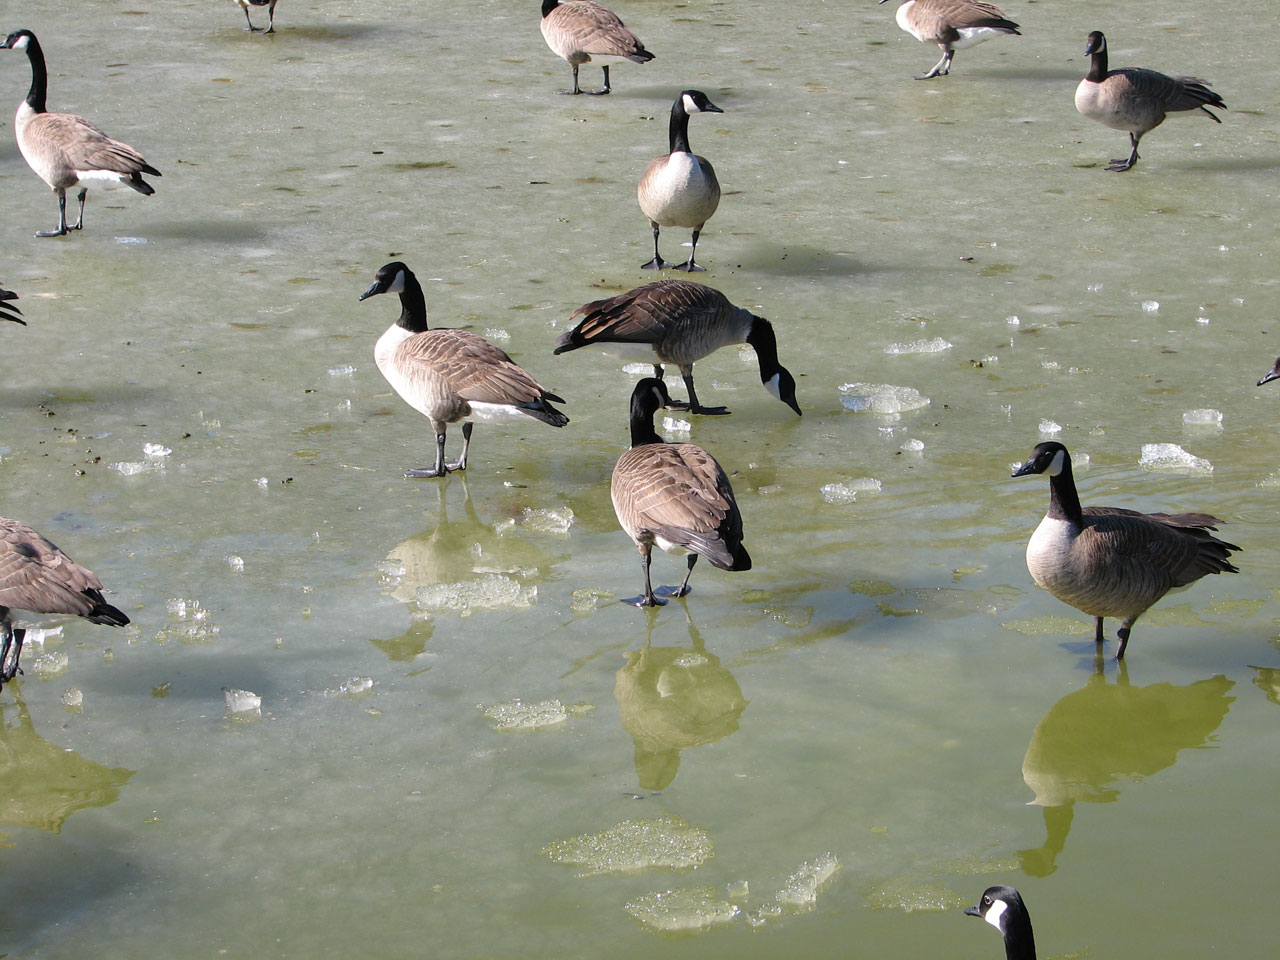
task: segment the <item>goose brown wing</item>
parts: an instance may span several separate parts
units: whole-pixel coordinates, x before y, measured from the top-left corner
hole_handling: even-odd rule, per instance
[[[1131,96],[1148,101],[1163,111],[1172,112],[1191,110],[1209,105],[1226,108],[1220,96],[1208,88],[1204,81],[1193,77],[1173,77],[1156,71],[1143,68],[1122,68],[1109,72],[1104,82],[1110,85],[1124,85]],[[1217,122],[1221,122],[1213,113],[1204,111]]]
[[[88,120],[71,114],[46,113],[35,116],[30,122],[26,132],[40,151],[57,151],[66,165],[75,170],[105,170],[126,175],[144,173],[159,176],[160,172],[149,165],[135,149],[111,138]]]
[[[72,560],[50,541],[22,522],[0,516],[0,607],[15,608],[41,613],[90,614],[102,601],[101,584],[93,573]]]
[[[484,338],[467,331],[452,329],[435,329],[409,337],[397,347],[394,362],[412,382],[424,385],[433,380],[444,385],[449,391],[468,401],[497,404],[528,404],[543,400],[565,402],[544,388],[502,350]]]
[[[970,0],[918,0],[911,16],[921,30],[924,38],[937,41],[955,42],[960,39],[959,30],[985,27],[1015,34],[1019,33],[1018,24],[1006,18],[1002,10],[992,4]]]
[[[616,296],[591,302],[579,308],[571,315],[570,320],[581,317],[576,327],[558,338],[554,352],[558,354],[596,342],[658,343],[682,328],[696,327],[709,321],[730,305],[722,293],[702,284],[679,280],[662,280],[647,284]]]
[[[1215,537],[1204,528],[1217,520],[1207,514],[1144,514],[1124,509],[1091,507],[1084,510],[1085,525],[1075,547],[1082,557],[1092,558],[1098,578],[1157,598],[1171,588],[1186,585],[1209,573],[1235,572],[1236,568],[1227,560],[1231,551],[1239,548]]]
[[[591,0],[576,0],[567,4],[563,3],[549,15],[549,27],[560,32],[573,48],[583,53],[628,58],[638,57],[652,59],[639,40],[612,11]]]

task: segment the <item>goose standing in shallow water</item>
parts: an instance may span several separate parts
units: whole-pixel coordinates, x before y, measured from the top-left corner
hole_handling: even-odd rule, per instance
[[[541,32],[551,50],[572,65],[573,89],[558,92],[570,95],[581,94],[606,95],[611,93],[608,60],[644,63],[655,58],[613,12],[593,0],[542,0]],[[579,86],[579,65],[592,61],[593,56],[602,59],[603,86],[600,90],[584,91]]]
[[[1004,938],[1007,960],[1036,960],[1033,931],[1028,912],[1018,891],[1011,886],[997,885],[988,888],[977,905],[966,908],[964,914],[981,918],[1001,932]]]
[[[104,600],[100,581],[92,572],[75,562],[50,541],[22,522],[0,516],[0,687],[20,673],[19,660],[26,630],[12,627],[10,611],[15,608],[43,614],[75,614],[93,623],[122,626],[131,622],[125,614]]]
[[[28,94],[18,107],[14,127],[19,148],[28,164],[57,194],[60,220],[57,230],[36,232],[37,237],[63,236],[71,229],[81,230],[88,182],[107,187],[126,186],[145,195],[153,194],[155,189],[142,178],[142,174],[162,175],[131,147],[112,139],[84,118],[70,114],[46,112],[47,68],[39,42],[31,31],[23,29],[10,33],[0,47],[27,52],[32,71],[32,83]],[[80,217],[69,227],[66,220],[66,189],[81,185],[78,196]]]
[[[923,42],[933,42],[943,50],[943,56],[931,70],[915,79],[926,79],[948,75],[955,50],[973,46],[1002,34],[1021,35],[1017,23],[1007,19],[997,6],[977,0],[907,0],[897,8],[895,17],[900,28]]]
[[[0,319],[12,321],[25,326],[26,322],[21,316],[21,310],[15,305],[8,302],[19,298],[17,294],[6,289],[0,288]]]
[[[727,408],[700,406],[694,387],[692,371],[694,362],[727,345],[748,342],[756,351],[763,386],[773,395],[801,414],[795,395],[795,379],[778,361],[776,339],[770,322],[734,305],[720,292],[697,282],[661,279],[613,297],[591,302],[577,309],[569,319],[582,318],[574,329],[557,338],[554,355],[593,345],[624,359],[652,363],[656,377],[662,378],[662,363],[678,364],[689,394],[689,404],[667,403],[670,409],[687,409],[696,414],[711,415],[728,414]]]
[[[269,27],[264,31],[264,35],[274,33],[274,10],[278,0],[234,0],[244,11],[248,25],[247,30],[251,32],[256,32],[263,29],[253,25],[249,15],[249,6],[268,6]]]
[[[1105,37],[1100,31],[1092,31],[1089,35],[1085,53],[1091,56],[1091,69],[1078,85],[1075,95],[1075,105],[1079,113],[1112,128],[1128,132],[1132,148],[1130,157],[1112,160],[1106,170],[1120,172],[1130,170],[1139,159],[1138,145],[1142,136],[1162,123],[1168,112],[1201,110],[1217,123],[1222,123],[1205,105],[1227,108],[1220,95],[1209,89],[1206,81],[1193,77],[1173,77],[1143,68],[1124,68],[1108,71],[1108,55]]]
[[[689,592],[688,581],[699,554],[721,569],[736,571],[751,570],[752,561],[742,542],[742,520],[726,473],[711,455],[695,444],[665,442],[653,429],[653,415],[671,402],[664,383],[657,378],[646,378],[637,383],[631,398],[630,416],[631,448],[617,460],[611,479],[611,497],[619,523],[640,550],[645,582],[644,595],[624,601],[642,607],[664,604],[651,587],[650,570],[652,546],[677,554],[688,554],[687,571],[682,585],[677,589],[660,588],[664,596],[683,597]]]
[[[435,467],[409,469],[406,478],[431,478],[466,469],[469,444],[474,420],[495,421],[534,419],[561,428],[570,420],[549,402],[563,403],[564,399],[546,390],[497,346],[477,335],[460,329],[428,329],[424,294],[415,274],[403,263],[396,261],[380,267],[373,284],[359,297],[360,301],[379,294],[400,293],[402,315],[380,337],[375,347],[375,362],[387,381],[409,405],[430,419],[436,437]],[[463,446],[459,460],[448,464],[444,459],[446,424],[462,421]]]
[[[671,268],[689,271],[700,271],[706,269],[695,264],[696,246],[702,227],[715,211],[720,200],[720,188],[713,166],[704,158],[692,153],[688,139],[689,112],[723,112],[700,91],[684,90],[673,102],[669,128],[669,153],[655,158],[646,166],[638,186],[638,203],[650,222],[654,243],[654,259],[642,266],[645,270]],[[689,261],[675,266],[662,260],[658,251],[660,226],[692,227],[692,247]]]
[[[1026,563],[1035,583],[1058,598],[1095,618],[1095,642],[1102,645],[1104,617],[1120,618],[1118,659],[1123,659],[1133,622],[1171,589],[1185,586],[1208,574],[1239,571],[1228,559],[1239,547],[1210,534],[1222,520],[1207,514],[1147,514],[1121,508],[1103,507],[1082,508],[1073,479],[1070,456],[1063,444],[1051,440],[1036,445],[1030,458],[1011,475],[1049,474],[1051,497],[1049,509],[1027,544]]]

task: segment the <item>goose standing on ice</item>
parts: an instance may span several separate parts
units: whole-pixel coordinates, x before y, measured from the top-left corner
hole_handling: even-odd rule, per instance
[[[32,83],[27,97],[20,104],[14,121],[18,146],[28,164],[58,195],[59,223],[57,230],[37,232],[36,237],[63,236],[71,229],[81,230],[88,182],[106,187],[127,186],[145,195],[154,194],[154,188],[142,178],[142,173],[160,177],[160,171],[149,165],[135,149],[111,138],[84,118],[70,114],[46,112],[47,68],[39,42],[30,30],[23,29],[10,33],[0,48],[26,51],[32,70]],[[66,220],[66,189],[81,185],[78,196],[80,217],[69,227]]]
[[[269,24],[263,35],[274,33],[274,10],[278,0],[234,0],[244,11],[248,25],[247,30],[254,33],[263,29],[254,26],[249,16],[249,6],[268,6]]]
[[[1037,444],[1030,458],[1011,475],[1049,474],[1051,496],[1049,508],[1027,545],[1026,562],[1035,583],[1058,598],[1095,618],[1095,643],[1102,645],[1104,617],[1120,618],[1118,659],[1123,659],[1133,622],[1171,589],[1186,586],[1206,575],[1239,571],[1229,560],[1231,553],[1242,548],[1211,535],[1221,520],[1203,513],[1176,514],[1144,513],[1116,507],[1081,507],[1066,447],[1054,440]]]
[[[944,55],[931,70],[915,79],[927,79],[948,75],[955,50],[973,46],[1000,35],[1020,35],[1018,24],[1006,18],[1002,10],[992,4],[973,0],[907,0],[896,9],[896,20],[901,29],[923,42],[932,42],[942,49]]]
[[[474,420],[497,421],[534,419],[561,428],[570,420],[549,402],[565,402],[545,389],[498,347],[478,335],[459,329],[428,329],[424,293],[415,275],[403,262],[390,262],[378,270],[374,283],[359,297],[360,302],[378,294],[399,293],[402,309],[400,317],[382,334],[375,347],[375,364],[402,399],[430,420],[437,441],[434,467],[408,469],[406,478],[431,478],[466,469],[469,444]],[[445,463],[446,424],[462,421],[463,447],[457,462]]]
[[[713,166],[704,158],[692,153],[688,139],[689,112],[723,112],[700,91],[684,90],[676,97],[672,108],[669,130],[669,153],[655,158],[645,168],[638,187],[638,203],[650,222],[654,243],[654,259],[643,265],[643,269],[676,269],[690,271],[705,270],[695,263],[696,246],[702,227],[715,211],[720,199],[720,188]],[[692,227],[692,247],[689,260],[685,264],[674,265],[663,261],[658,251],[658,239],[661,226]]]
[[[125,626],[131,621],[124,613],[104,600],[101,582],[92,572],[74,561],[51,542],[24,523],[0,516],[0,687],[20,673],[19,661],[26,630],[12,627],[10,610],[20,609],[43,614],[75,614],[93,623],[117,626]]]
[[[704,407],[698,401],[693,382],[693,364],[723,346],[747,342],[756,351],[762,383],[771,394],[800,414],[794,378],[778,361],[775,333],[769,321],[731,303],[721,292],[702,284],[683,280],[659,280],[607,299],[584,304],[569,319],[581,318],[577,325],[556,340],[555,355],[590,346],[625,359],[653,364],[655,377],[662,378],[662,364],[677,364],[689,393],[689,404],[667,403],[670,409],[687,409],[694,414],[721,415],[730,412],[724,407]]]
[[[573,89],[558,92],[569,95],[586,94],[605,95],[611,93],[609,61],[645,63],[655,58],[613,12],[593,0],[542,0],[541,32],[551,50],[572,65]],[[600,90],[582,90],[579,86],[579,66],[592,61],[593,56],[602,60],[603,86]]]
[[[1173,77],[1145,68],[1122,68],[1109,71],[1106,39],[1099,30],[1088,34],[1086,54],[1091,56],[1091,69],[1078,85],[1075,95],[1075,106],[1080,114],[1112,128],[1129,132],[1132,150],[1129,158],[1112,159],[1106,170],[1120,172],[1130,170],[1139,159],[1138,144],[1143,135],[1161,124],[1169,112],[1201,110],[1218,124],[1222,122],[1206,105],[1227,109],[1220,95],[1210,89],[1205,81],[1194,77]]]

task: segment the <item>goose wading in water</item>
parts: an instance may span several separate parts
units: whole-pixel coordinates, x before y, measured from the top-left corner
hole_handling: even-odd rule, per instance
[[[1102,645],[1104,617],[1120,618],[1118,659],[1123,659],[1134,620],[1172,589],[1185,586],[1206,575],[1239,571],[1229,560],[1231,553],[1242,548],[1211,535],[1223,521],[1204,513],[1171,514],[1145,513],[1114,507],[1081,507],[1066,446],[1054,441],[1038,443],[1029,459],[1011,475],[1049,474],[1051,495],[1049,509],[1027,544],[1026,561],[1034,582],[1061,600],[1095,618],[1095,643]]]
[[[730,412],[724,407],[705,407],[699,403],[693,381],[693,363],[726,345],[748,342],[756,352],[761,380],[768,391],[800,415],[794,377],[778,362],[776,337],[769,321],[731,303],[721,292],[697,282],[671,279],[652,282],[622,294],[583,305],[569,319],[581,318],[575,327],[558,338],[553,352],[557,355],[585,347],[596,347],[621,359],[653,364],[655,377],[662,378],[664,363],[678,365],[690,397],[688,404],[669,401],[668,409],[687,409],[694,414],[721,415]]]
[[[654,244],[654,258],[642,268],[699,271],[706,269],[695,264],[696,246],[702,228],[718,207],[720,188],[714,169],[708,160],[691,152],[688,137],[689,116],[691,112],[724,112],[698,90],[684,90],[676,97],[672,108],[669,130],[669,153],[650,160],[643,173],[637,191],[639,205],[650,221]],[[675,265],[662,260],[658,250],[658,240],[661,226],[676,226],[692,228],[692,246],[689,261]]]
[[[619,523],[640,551],[645,584],[643,595],[623,601],[641,607],[662,605],[666,602],[653,591],[650,578],[651,551],[655,545],[668,552],[688,555],[686,578],[678,589],[660,588],[662,596],[683,597],[689,593],[689,577],[700,554],[718,568],[733,571],[751,570],[752,561],[742,542],[742,520],[727,475],[718,462],[699,446],[687,443],[666,443],[653,429],[653,415],[671,401],[663,381],[646,377],[633,388],[630,411],[631,447],[618,459],[612,474],[611,497]]]
[[[1075,94],[1075,106],[1080,114],[1112,128],[1128,132],[1132,148],[1129,158],[1113,159],[1105,169],[1119,173],[1131,169],[1139,159],[1138,144],[1143,135],[1161,124],[1168,113],[1201,110],[1218,124],[1222,121],[1206,107],[1227,108],[1220,95],[1210,89],[1205,81],[1194,77],[1173,77],[1145,68],[1124,68],[1109,70],[1106,39],[1099,30],[1088,34],[1086,54],[1091,56],[1090,70],[1079,84]]]
[[[585,94],[604,95],[611,93],[609,61],[645,63],[655,58],[613,12],[592,0],[542,0],[541,32],[551,50],[572,65],[573,89],[558,92],[569,95]],[[579,85],[579,66],[592,61],[593,57],[602,60],[603,86],[600,90],[582,90]]]
[[[484,338],[463,329],[428,329],[424,294],[418,279],[404,263],[396,261],[379,268],[374,282],[358,299],[362,301],[379,294],[399,293],[402,307],[400,317],[381,336],[375,345],[375,361],[380,371],[403,400],[430,420],[437,441],[434,467],[409,469],[405,478],[434,478],[455,470],[465,470],[473,421],[537,420],[555,427],[563,427],[570,419],[551,405],[565,400],[546,390],[502,350]],[[463,447],[458,461],[445,463],[446,424],[462,421]]]
[[[57,230],[36,232],[37,237],[61,236],[82,228],[85,200],[89,184],[111,187],[126,186],[144,195],[151,195],[156,191],[141,175],[161,176],[134,148],[109,137],[89,121],[76,115],[46,111],[47,70],[44,56],[38,40],[30,30],[22,29],[9,34],[0,48],[26,51],[31,66],[32,82],[27,96],[18,107],[14,127],[19,149],[31,169],[44,180],[58,196],[59,224]],[[78,192],[79,215],[75,224],[68,226],[66,218],[66,190],[78,185],[82,188]]]

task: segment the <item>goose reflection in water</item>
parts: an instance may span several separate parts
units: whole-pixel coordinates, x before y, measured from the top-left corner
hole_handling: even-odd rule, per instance
[[[1065,848],[1076,802],[1110,802],[1119,798],[1118,781],[1145,778],[1174,765],[1180,750],[1205,746],[1221,724],[1235,698],[1226,696],[1235,683],[1220,675],[1180,687],[1164,682],[1141,687],[1130,684],[1127,665],[1120,661],[1115,685],[1107,683],[1100,658],[1084,687],[1058,700],[1036,727],[1022,764],[1023,781],[1036,793],[1030,804],[1043,806],[1047,838],[1042,848],[1019,851],[1023,871],[1029,876],[1046,877],[1057,869],[1056,858]]]
[[[1268,700],[1275,704],[1280,705],[1280,668],[1270,668],[1250,665],[1250,669],[1255,671],[1254,684],[1265,693]]]
[[[679,768],[681,750],[721,740],[738,730],[738,720],[748,703],[732,673],[713,655],[706,651],[700,632],[685,612],[691,646],[653,647],[652,632],[657,619],[657,609],[646,609],[647,636],[643,649],[625,652],[627,663],[617,672],[614,693],[618,703],[622,727],[633,737],[636,769],[640,788],[652,791],[663,790],[674,780]]]
[[[109,805],[118,799],[120,789],[135,773],[125,768],[108,768],[46,739],[37,732],[26,705],[20,699],[14,704],[0,707],[0,825],[31,828],[58,834],[68,817],[80,810]]]

